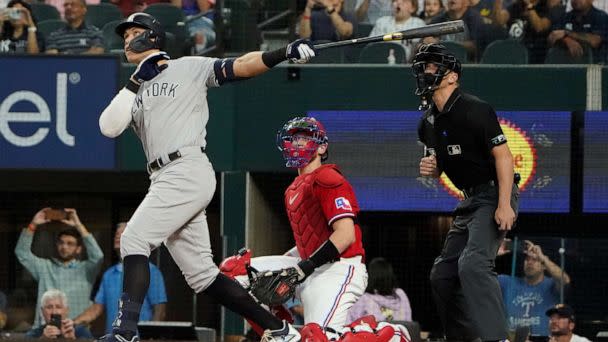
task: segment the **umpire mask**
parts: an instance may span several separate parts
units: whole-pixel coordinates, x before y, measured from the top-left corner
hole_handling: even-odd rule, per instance
[[[430,106],[430,100],[434,92],[439,86],[444,77],[451,71],[456,73],[460,76],[462,71],[460,63],[455,56],[441,44],[432,43],[421,45],[413,60],[412,71],[417,83],[415,94],[421,97],[421,102],[420,109],[428,109]],[[434,72],[427,72],[427,66],[430,62],[438,67]]]

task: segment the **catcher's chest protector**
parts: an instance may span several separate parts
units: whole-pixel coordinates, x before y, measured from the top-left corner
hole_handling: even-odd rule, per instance
[[[301,258],[306,260],[322,243],[328,239],[332,232],[331,228],[327,224],[327,220],[324,215],[319,199],[315,196],[314,192],[315,180],[317,173],[313,172],[296,178],[293,183],[289,186],[285,193],[285,204],[288,216],[293,232],[297,248]]]

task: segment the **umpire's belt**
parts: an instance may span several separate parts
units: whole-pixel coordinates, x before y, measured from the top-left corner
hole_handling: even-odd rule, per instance
[[[486,191],[487,191],[497,185],[497,181],[491,180],[490,181],[467,188],[461,190],[463,194],[465,199]],[[520,176],[519,173],[515,173],[514,176],[514,184],[518,184],[520,180]]]
[[[182,155],[183,151],[178,150],[168,154],[164,162],[162,157],[155,160],[147,164],[147,169],[149,173],[151,173],[161,169],[164,166],[178,159],[183,156]],[[200,147],[200,151],[205,154],[205,147]]]

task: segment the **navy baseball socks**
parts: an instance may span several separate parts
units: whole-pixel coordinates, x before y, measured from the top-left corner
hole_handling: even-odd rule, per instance
[[[123,293],[119,302],[118,314],[113,323],[112,333],[103,336],[97,341],[106,342],[138,342],[139,338],[137,332],[137,325],[139,318],[141,307],[141,303],[131,301],[126,293]]]

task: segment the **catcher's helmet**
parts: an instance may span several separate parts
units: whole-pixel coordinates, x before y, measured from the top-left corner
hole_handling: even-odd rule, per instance
[[[413,60],[412,70],[417,82],[416,95],[423,96],[431,94],[438,87],[442,80],[450,71],[454,72],[460,76],[462,71],[461,63],[452,52],[447,49],[444,45],[435,43],[421,45]],[[436,73],[426,73],[426,66],[430,63],[436,64],[437,68]]]
[[[328,140],[325,129],[321,123],[312,117],[297,117],[287,122],[277,134],[277,148],[281,151],[286,162],[286,166],[292,168],[301,168],[307,165],[314,157],[318,147],[323,144],[327,144]],[[306,136],[306,142],[303,146],[293,139],[296,135],[301,138]],[[321,156],[322,160],[327,159],[327,152]]]
[[[139,12],[131,15],[118,25],[116,26],[115,31],[122,39],[126,30],[131,27],[140,27],[148,30],[132,40],[129,45],[130,49],[138,53],[153,49],[163,49],[165,41],[165,32],[162,26],[158,20],[149,14]]]

